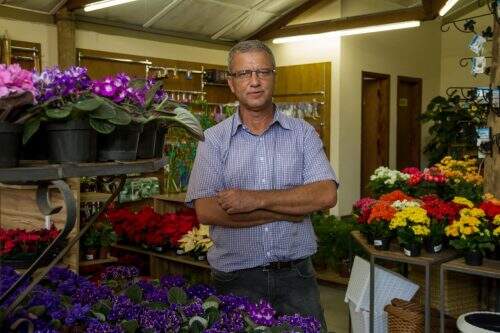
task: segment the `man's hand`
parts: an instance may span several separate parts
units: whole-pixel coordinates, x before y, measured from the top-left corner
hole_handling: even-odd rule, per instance
[[[250,191],[235,189],[231,189],[222,191],[217,194],[217,201],[222,208],[229,214],[246,213],[254,211],[260,208],[261,204],[256,191]]]

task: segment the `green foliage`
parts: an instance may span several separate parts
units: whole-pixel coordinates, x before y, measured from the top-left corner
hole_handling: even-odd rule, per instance
[[[465,237],[461,237],[456,239],[450,240],[450,245],[456,249],[461,252],[481,252],[484,256],[487,251],[494,251],[495,248],[494,243],[489,230],[485,230],[482,232],[478,233]]]
[[[358,225],[352,217],[340,219],[332,215],[328,215],[320,212],[312,215],[311,218],[316,235],[318,238],[318,249],[313,259],[316,265],[325,265],[330,268],[336,269],[342,262],[347,259],[349,255],[350,237],[351,231],[356,230]],[[359,252],[358,248],[352,248],[357,252]]]
[[[104,247],[108,247],[114,244],[116,244],[117,240],[117,236],[111,224],[107,223],[103,223],[99,233],[99,241],[100,245]]]
[[[90,228],[84,235],[82,238],[82,243],[85,248],[91,248],[93,249],[98,248],[99,244],[99,238],[100,236],[98,231],[94,228]]]
[[[431,123],[429,130],[431,138],[424,149],[424,153],[428,157],[430,165],[438,162],[445,156],[449,155],[456,159],[460,159],[469,152],[476,149],[476,127],[485,125],[487,119],[488,111],[486,107],[480,104],[463,102],[458,95],[454,95],[447,99],[441,96],[433,98],[425,111],[420,118],[423,123]]]

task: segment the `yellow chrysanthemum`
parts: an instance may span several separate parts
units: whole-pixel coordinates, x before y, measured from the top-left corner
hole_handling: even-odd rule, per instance
[[[467,206],[465,207],[473,208],[474,206],[474,204],[469,200],[463,197],[454,197],[453,202],[457,204]]]
[[[460,210],[460,215],[463,216],[468,216],[480,218],[485,216],[485,211],[479,208],[465,208]]]
[[[494,218],[492,222],[495,225],[500,225],[500,214],[497,214]]]
[[[425,236],[429,235],[430,231],[430,229],[423,225],[415,225],[411,227],[413,231],[413,233],[417,236]]]
[[[500,226],[498,227],[496,227],[493,231],[493,235],[495,236],[499,236],[500,234]]]
[[[449,225],[445,227],[445,234],[449,237],[458,237],[459,235],[459,223],[456,221],[454,221],[453,224]]]

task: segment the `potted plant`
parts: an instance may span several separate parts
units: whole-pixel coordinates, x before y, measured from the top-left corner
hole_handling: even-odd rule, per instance
[[[389,223],[393,217],[397,210],[391,206],[390,202],[384,201],[378,201],[372,206],[370,214],[366,227],[367,233],[373,240],[373,244],[376,249],[381,250],[388,250],[390,246],[391,241],[394,236],[394,232],[389,227]]]
[[[396,170],[392,170],[386,167],[381,166],[374,171],[374,174],[370,176],[370,180],[368,184],[368,188],[374,198],[378,198],[382,195],[391,192],[395,190],[400,189],[406,192],[407,185],[407,181],[411,176],[407,174]]]
[[[100,235],[99,231],[98,230],[94,228],[90,228],[84,235],[82,238],[82,243],[84,251],[84,256],[86,260],[93,260],[97,259],[97,251],[99,247]]]
[[[107,223],[100,224],[99,237],[99,259],[106,259],[109,257],[110,247],[115,244],[116,244],[117,240],[117,236],[111,224]]]
[[[421,208],[422,207],[409,206],[397,212],[391,220],[389,227],[392,230],[396,230],[399,241],[403,248],[405,255],[414,257],[420,255],[423,239],[430,234],[429,224],[430,226],[430,220],[425,209]]]
[[[71,67],[64,71],[56,67],[44,70],[37,79],[35,84],[39,93],[37,97],[39,104],[31,110],[33,115],[26,123],[23,136],[23,143],[27,142],[39,128],[42,123],[46,124],[45,128],[47,133],[49,161],[57,163],[66,162],[87,162],[95,160],[96,148],[96,133],[109,134],[114,130],[116,125],[127,125],[130,121],[130,116],[124,111],[115,107],[106,100],[91,93],[90,88],[91,82],[86,68],[78,67]]]
[[[445,234],[445,227],[457,217],[459,209],[458,205],[452,202],[447,202],[434,195],[428,195],[421,198],[422,202],[422,208],[426,210],[427,214],[430,218],[430,227],[429,225],[430,232],[429,236],[424,239],[425,250],[430,253],[436,253],[442,251],[447,245],[447,238]]]
[[[332,217],[331,222],[333,226],[332,229],[332,236],[333,242],[330,255],[332,258],[335,269],[339,274],[341,276],[346,278],[350,276],[349,258],[349,246],[353,246],[352,250],[354,255],[362,253],[358,247],[350,243],[351,232],[357,229],[357,222],[352,218],[343,218],[339,219],[333,216]]]
[[[370,216],[372,206],[378,201],[369,197],[361,198],[361,199],[357,200],[353,206],[353,216],[356,220],[358,224],[360,232],[364,235],[367,240],[369,244],[373,244],[373,240],[369,232],[369,227],[367,226],[368,220]]]
[[[32,105],[34,101],[35,88],[34,87],[31,73],[20,68],[19,64],[8,65],[0,64],[0,142],[2,142],[2,152],[0,155],[0,167],[13,167],[17,166],[20,154],[20,134],[22,130],[22,125],[28,120],[27,115],[28,106]]]
[[[206,225],[201,225],[198,227],[196,227],[180,238],[179,243],[179,248],[183,250],[184,253],[190,253],[194,259],[202,261],[206,259],[206,254],[213,243],[209,236],[209,227]]]
[[[494,251],[494,241],[493,236],[488,227],[488,222],[482,209],[478,208],[464,208],[460,210],[460,218],[445,228],[446,235],[451,238],[450,245],[465,255],[465,262],[467,265],[478,266],[482,265],[484,255],[486,251]]]

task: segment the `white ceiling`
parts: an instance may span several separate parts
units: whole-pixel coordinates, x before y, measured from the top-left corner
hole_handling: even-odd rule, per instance
[[[135,30],[144,30],[176,35],[191,36],[195,39],[218,41],[234,41],[244,39],[308,0],[138,0],[133,2],[92,12],[76,11],[77,20],[129,27]],[[0,0],[0,4],[27,10],[49,14],[53,14],[68,1],[66,0]],[[421,0],[374,0],[378,8],[373,7],[373,11],[378,11],[382,2],[389,4],[390,9],[411,7],[421,5]],[[369,8],[363,8],[363,11],[370,12]]]

